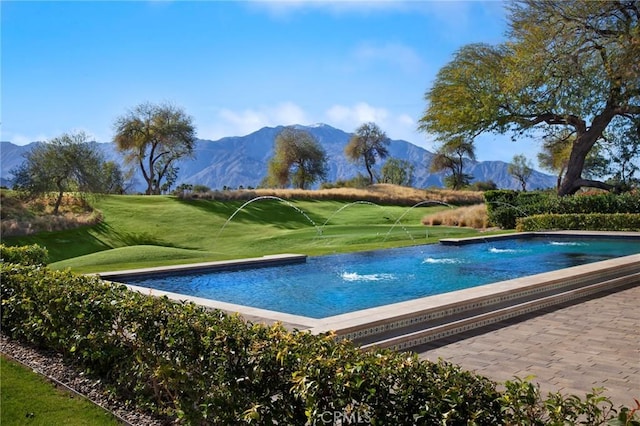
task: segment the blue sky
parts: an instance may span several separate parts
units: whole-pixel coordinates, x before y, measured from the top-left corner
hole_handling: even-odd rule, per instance
[[[465,44],[479,42],[495,44],[505,41],[506,19],[503,3],[496,1],[352,1],[285,1],[147,1],[1,2],[2,54],[1,139],[19,144],[53,138],[65,132],[83,130],[102,143],[113,138],[112,123],[120,115],[142,102],[169,102],[183,108],[194,120],[199,138],[215,140],[225,136],[244,136],[265,126],[326,123],[352,133],[362,122],[375,121],[392,139],[404,139],[433,151],[432,137],[415,130],[426,105],[424,96],[439,69]],[[525,153],[534,159],[535,147],[529,142],[514,143],[503,137],[489,136],[478,139],[478,159],[510,161],[514,154]]]

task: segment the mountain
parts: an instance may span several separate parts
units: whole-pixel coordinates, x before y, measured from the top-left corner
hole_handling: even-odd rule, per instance
[[[257,187],[266,174],[268,160],[272,157],[274,140],[284,126],[263,128],[246,136],[225,137],[216,141],[206,140],[197,140],[193,159],[180,160],[177,164],[179,168],[178,184],[185,183],[205,185],[213,189],[245,187]],[[327,154],[329,169],[327,176],[328,182],[334,182],[339,179],[346,180],[354,177],[359,173],[365,174],[364,168],[351,164],[344,156],[344,148],[353,135],[325,124],[319,124],[310,126],[294,126],[312,134],[324,148]],[[430,174],[428,168],[434,154],[409,142],[402,140],[392,140],[388,148],[390,156],[408,161],[414,165],[414,186],[419,188],[434,187],[442,187],[444,174]],[[465,172],[474,176],[474,181],[493,181],[501,188],[519,189],[516,180],[507,173],[508,164],[500,161],[490,161],[478,162],[469,160],[465,164]],[[2,185],[10,186],[11,170],[21,164],[24,154],[33,147],[33,143],[25,146],[20,146],[7,142],[0,142],[0,176]],[[530,189],[553,187],[555,183],[555,177],[534,171],[527,184]],[[116,152],[114,143],[97,143],[98,147],[104,154],[107,159],[122,163],[122,157]],[[135,180],[134,191],[143,191],[145,187],[142,177],[138,176]],[[378,171],[382,164],[377,164]]]

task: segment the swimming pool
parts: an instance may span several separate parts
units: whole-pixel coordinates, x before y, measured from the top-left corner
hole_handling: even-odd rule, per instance
[[[243,270],[206,273],[201,272],[167,276],[135,278],[129,277],[120,281],[132,285],[274,311],[318,319],[469,288],[491,283],[590,263],[633,254],[640,253],[640,245],[637,239],[568,238],[556,235],[543,237],[490,240],[462,245],[432,245],[308,258],[306,263]]]

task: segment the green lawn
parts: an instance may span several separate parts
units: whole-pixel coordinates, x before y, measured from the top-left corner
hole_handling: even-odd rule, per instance
[[[414,208],[334,201],[284,201],[264,199],[251,202],[238,211],[245,201],[181,200],[171,196],[105,196],[95,201],[95,206],[103,212],[104,221],[98,225],[69,231],[42,233],[35,236],[4,239],[7,244],[39,244],[48,248],[53,268],[69,268],[83,273],[260,256],[281,253],[298,253],[312,255],[368,250],[436,242],[439,238],[474,236],[479,232],[472,229],[452,227],[425,227],[419,222],[426,214],[450,208],[442,205],[427,205]]]
[[[15,425],[47,425],[84,426],[117,425],[122,424],[109,413],[87,400],[70,393],[56,389],[53,384],[31,370],[1,355],[0,360],[0,424],[4,426]]]

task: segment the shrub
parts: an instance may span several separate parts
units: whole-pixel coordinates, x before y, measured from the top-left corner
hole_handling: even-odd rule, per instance
[[[362,351],[347,341],[336,341],[332,334],[314,335],[307,332],[287,331],[281,325],[265,326],[245,322],[240,317],[209,310],[191,303],[180,303],[131,291],[125,286],[103,281],[95,277],[76,275],[69,271],[51,271],[44,267],[2,263],[1,324],[3,332],[14,338],[59,351],[69,360],[98,376],[122,399],[155,412],[180,418],[184,424],[323,424],[327,417],[360,418],[371,424],[461,424],[494,425],[521,418],[521,413],[527,413],[533,424],[540,424],[547,412],[539,413],[531,407],[555,407],[521,392],[499,393],[496,383],[443,361],[435,363],[419,360],[417,355],[387,350]],[[573,410],[592,408],[592,402],[569,397]],[[608,412],[603,409],[595,414],[605,420]],[[555,405],[565,404],[559,396]],[[603,397],[604,407],[611,404]]]
[[[205,185],[195,184],[197,185],[193,185],[193,189],[192,187],[193,192],[200,193],[205,193],[211,191],[211,188]]]
[[[504,409],[503,413],[507,424],[512,425],[575,425],[579,424],[592,425],[603,425],[607,420],[611,420],[608,425],[616,424],[614,418],[616,411],[610,401],[602,395],[602,389],[597,388],[586,395],[584,401],[576,396],[565,397],[559,393],[549,393],[546,399],[541,396],[539,387],[534,385],[530,381],[517,378],[515,380],[504,382],[505,390],[500,399]],[[633,414],[629,415],[628,411],[622,409],[617,419],[623,423],[620,424],[631,425],[636,423],[633,419]]]
[[[640,213],[640,193],[626,193],[622,194],[604,193],[587,194],[559,197],[554,193],[546,191],[522,192],[507,190],[485,191],[485,201],[491,223],[504,229],[515,229],[517,219],[539,214],[578,214],[601,213],[611,214],[616,213]]]
[[[442,225],[449,226],[472,227],[478,229],[484,229],[488,227],[489,223],[485,204],[479,204],[471,206],[467,206],[451,209],[428,215],[422,218],[421,222],[423,225],[434,226]]]
[[[640,231],[640,214],[625,213],[611,214],[605,214],[595,213],[593,214],[565,214],[561,215],[557,214],[533,215],[528,217],[517,219],[517,223],[516,230],[520,232],[531,231],[554,230],[581,230],[604,231]]]
[[[48,261],[48,250],[37,245],[37,244],[21,246],[5,246],[4,244],[0,244],[0,257],[3,262],[30,265],[45,265]]]

